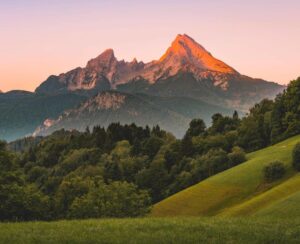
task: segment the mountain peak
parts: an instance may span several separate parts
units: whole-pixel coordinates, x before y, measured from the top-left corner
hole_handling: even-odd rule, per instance
[[[180,57],[186,56],[190,56],[194,54],[203,54],[207,54],[211,56],[211,54],[205,50],[206,49],[199,44],[193,39],[187,35],[186,34],[180,35],[182,34],[178,34],[165,54],[161,57],[160,61],[162,61],[167,58],[171,55],[182,56]]]
[[[166,63],[171,66],[191,65],[198,69],[203,70],[207,70],[220,72],[225,73],[237,73],[234,69],[229,66],[221,61],[215,58],[202,46],[193,39],[186,34],[179,34],[172,43],[171,45],[164,55],[160,58],[159,62]]]
[[[199,45],[194,39],[186,34],[178,34],[173,42],[173,43],[177,43],[179,42],[188,44],[189,43],[197,44]]]
[[[138,62],[137,58],[132,58],[134,59],[130,62],[133,64],[137,64]]]
[[[115,57],[113,49],[107,49],[97,57],[93,59],[88,62],[86,67],[98,70],[98,69],[103,67],[104,66],[108,67],[109,66],[114,62],[118,61],[117,60]]]
[[[100,55],[100,56],[105,57],[115,57],[114,54],[114,50],[110,48],[108,49],[107,49],[101,54]]]

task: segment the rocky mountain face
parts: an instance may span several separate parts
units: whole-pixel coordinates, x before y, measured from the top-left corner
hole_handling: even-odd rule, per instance
[[[49,94],[61,92],[72,91],[102,91],[109,90],[114,87],[118,84],[124,82],[128,79],[131,79],[132,75],[137,73],[144,68],[144,63],[139,62],[135,59],[131,62],[119,61],[115,58],[113,49],[108,49],[100,55],[94,59],[90,60],[87,64],[85,68],[77,68],[64,74],[57,76],[51,76],[36,89],[36,93],[44,93]]]
[[[147,80],[151,85],[161,79],[165,79],[174,76],[180,72],[185,72],[192,73],[197,80],[205,78],[213,78],[213,85],[226,89],[228,85],[226,79],[226,75],[238,75],[238,72],[223,62],[215,58],[199,44],[187,35],[178,35],[166,52],[159,60],[148,63],[139,62],[135,59],[131,62],[125,62],[124,60],[118,61],[114,55],[114,51],[111,49],[105,50],[102,54],[88,62],[85,68],[77,68],[67,73],[56,76],[51,76],[37,88],[37,92],[45,93],[56,92],[63,89],[71,91],[80,90],[105,89],[114,88],[119,85],[130,82],[137,79],[142,79]]]
[[[166,52],[160,59],[148,63],[138,62],[135,58],[132,62],[118,61],[116,58],[112,49],[107,50],[96,58],[89,61],[85,68],[77,68],[67,73],[56,76],[51,76],[37,88],[36,93],[56,93],[66,91],[85,91],[94,94],[100,91],[104,91],[114,89],[122,91],[139,93],[158,94],[165,96],[178,96],[182,95],[220,105],[241,110],[246,110],[257,102],[263,98],[272,98],[278,93],[284,89],[284,87],[272,82],[268,82],[260,79],[255,79],[242,75],[228,65],[212,56],[207,50],[190,37],[186,35],[178,35]]]
[[[235,110],[244,112],[263,98],[273,98],[286,87],[274,83],[248,77],[241,74],[233,68],[216,58],[203,47],[190,37],[186,35],[178,35],[162,57],[149,63],[140,62],[134,59],[130,63],[116,58],[112,49],[107,50],[97,57],[89,61],[84,68],[78,68],[59,75],[52,75],[38,87],[34,94],[23,91],[14,91],[6,93],[0,93],[0,139],[12,140],[23,136],[32,134],[35,128],[40,125],[34,134],[39,135],[48,134],[60,128],[83,130],[88,126],[100,125],[105,126],[112,122],[130,123],[134,122],[140,125],[158,125],[178,136],[182,136],[190,120],[197,117],[203,118],[209,124],[211,114],[218,112],[229,114]]]
[[[75,109],[67,110],[55,120],[49,119],[45,120],[43,125],[39,126],[34,133],[35,136],[41,136],[48,135],[57,130],[63,129],[84,131],[88,125],[91,128],[97,125],[100,125],[105,127],[114,122],[119,122],[122,124],[128,124],[135,123],[142,126],[153,126],[158,125],[168,130],[178,137],[182,137],[187,129],[190,121],[194,118],[201,116],[208,124],[211,116],[215,113],[220,112],[227,115],[231,115],[233,111],[201,102],[198,100],[176,97],[166,98],[151,96],[140,94],[129,94],[112,91],[107,91],[98,94],[84,102]]]

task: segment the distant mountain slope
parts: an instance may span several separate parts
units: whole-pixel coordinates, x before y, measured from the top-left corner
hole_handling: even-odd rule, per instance
[[[170,97],[174,96],[187,97],[201,100],[211,104],[219,105],[228,108],[246,111],[256,103],[265,98],[273,98],[285,88],[277,84],[263,81],[264,80],[254,79],[240,75],[229,75],[228,78],[231,85],[225,90],[221,89],[213,84],[213,80],[209,77],[204,79],[204,78],[200,81],[195,78],[193,74],[189,73],[179,73],[175,76],[160,80],[153,84],[150,84],[146,81],[142,79],[118,86],[116,90],[132,93],[142,93],[159,96]]]
[[[216,113],[221,113],[224,115],[228,115],[232,116],[234,110],[211,104],[197,99],[186,97],[177,96],[167,97],[151,95],[141,94],[134,94],[137,96],[157,106],[157,107],[164,108],[168,110],[172,111],[181,115],[188,119],[189,121],[195,118],[202,118],[208,126],[211,122],[211,116]],[[241,112],[240,115],[244,115]]]
[[[23,91],[12,91],[10,92],[0,94],[0,139],[4,139],[10,141],[29,135],[47,118],[55,118],[65,110],[77,105],[82,101],[86,99],[86,97],[75,93],[52,95],[47,96]]]
[[[120,61],[116,58],[112,49],[108,49],[96,58],[89,61],[85,68],[78,68],[58,76],[51,76],[36,89],[37,93],[55,94],[60,92],[73,91],[87,91],[93,94],[97,92],[112,89],[117,89],[121,91],[167,96],[186,96],[235,109],[241,109],[246,110],[254,104],[263,98],[272,98],[284,89],[284,87],[275,83],[269,82],[259,79],[255,79],[242,75],[228,65],[212,56],[207,50],[190,37],[186,35],[178,35],[166,52],[160,59],[147,63],[139,62],[135,59],[131,62]]]
[[[227,114],[233,114],[231,110],[201,102],[197,100],[185,98],[164,98],[139,94],[129,94],[112,91],[108,91],[100,93],[83,103],[77,108],[65,112],[56,120],[46,120],[43,125],[36,130],[35,135],[47,135],[59,129],[64,128],[68,130],[76,129],[80,131],[85,130],[87,126],[92,127],[97,125],[106,126],[113,122],[119,122],[122,124],[128,124],[135,123],[140,126],[151,126],[158,125],[179,137],[183,136],[192,118],[198,117],[205,118],[208,123],[213,113],[220,112]]]
[[[266,215],[273,214],[284,217],[285,213],[293,214],[294,217],[300,216],[300,212],[294,207],[295,205],[292,201],[280,212],[275,212],[276,209],[284,203],[297,199],[300,192],[300,180],[299,173],[296,174],[291,167],[291,156],[292,150],[295,144],[300,141],[300,136],[296,136],[273,146],[255,152],[248,155],[248,161],[244,163],[205,180],[172,196],[155,205],[151,215],[156,216],[211,216],[220,215],[225,216]],[[279,160],[284,162],[288,170],[285,178],[270,185],[264,185],[262,171],[264,165],[275,160]]]

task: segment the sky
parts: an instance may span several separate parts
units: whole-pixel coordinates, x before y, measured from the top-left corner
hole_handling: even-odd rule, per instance
[[[97,56],[107,48],[113,48],[118,59],[124,59],[130,61],[135,57],[146,62],[160,58],[178,34],[186,33],[202,45],[216,57],[234,68],[241,73],[255,78],[259,78],[284,84],[300,76],[300,0],[253,0],[249,1],[233,0],[150,0],[88,0],[0,0],[0,90],[5,91],[16,89],[33,90],[51,74],[57,75],[77,67],[84,67],[89,59]]]

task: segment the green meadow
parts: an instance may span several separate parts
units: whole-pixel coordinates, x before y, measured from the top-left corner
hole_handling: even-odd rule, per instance
[[[229,217],[233,216],[237,217],[248,216],[273,216],[285,218],[289,216],[300,217],[299,204],[300,184],[300,174],[295,172],[292,168],[291,161],[292,151],[296,143],[300,141],[300,136],[296,136],[277,144],[247,155],[247,162],[209,178],[170,197],[155,205],[151,216],[224,216]],[[264,183],[263,172],[263,166],[275,160],[281,160],[285,165],[287,171],[283,179],[276,181],[271,184]],[[278,211],[279,207],[282,210]]]
[[[36,222],[0,224],[0,242],[5,243],[109,243],[221,243],[299,243],[300,233],[300,219],[278,220],[263,218],[206,218],[192,217],[188,218],[182,217],[180,218],[148,218],[126,219],[83,220],[79,221]]]

